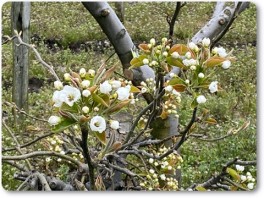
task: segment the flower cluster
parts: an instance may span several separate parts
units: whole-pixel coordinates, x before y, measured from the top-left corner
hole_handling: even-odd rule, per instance
[[[151,167],[146,175],[146,181],[140,183],[140,186],[148,190],[156,189],[165,190],[177,190],[178,188],[178,181],[173,177],[171,176],[176,174],[176,169],[181,169],[180,165],[183,161],[182,157],[175,151],[175,152],[169,155],[161,160],[157,160],[149,157],[148,161],[150,166]],[[158,151],[159,152],[155,152],[155,155],[161,155],[169,150],[168,149],[167,147],[161,147]]]
[[[48,121],[55,131],[63,130],[75,124],[87,124],[90,130],[99,133],[105,132],[108,127],[116,130],[120,128],[118,120],[111,120],[109,116],[125,107],[131,103],[134,104],[137,99],[134,98],[134,92],[140,92],[140,90],[132,85],[131,81],[110,78],[114,68],[107,70],[104,68],[100,68],[97,73],[93,70],[88,70],[88,73],[84,68],[80,68],[79,73],[72,72],[64,74],[64,82],[56,81],[53,83],[56,90],[53,94],[52,100],[54,109],[57,114],[50,117]]]
[[[253,177],[251,173],[250,172],[246,172],[246,175],[241,174],[243,173],[244,170],[245,172],[245,167],[240,165],[236,165],[236,167],[235,165],[236,169],[240,174],[240,184],[246,187],[250,190],[253,190],[256,184],[256,179],[254,178]]]

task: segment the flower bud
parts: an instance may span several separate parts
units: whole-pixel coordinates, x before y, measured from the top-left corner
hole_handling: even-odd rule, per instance
[[[83,80],[81,84],[82,86],[82,88],[88,88],[90,85],[90,81],[88,80]]]
[[[56,81],[54,82],[54,86],[57,90],[61,90],[63,87],[63,85],[61,81]]]
[[[83,90],[82,95],[85,97],[87,97],[91,95],[91,92],[88,90]]]
[[[116,130],[120,128],[119,122],[115,120],[110,120],[110,126],[111,128]]]
[[[83,113],[87,114],[89,111],[89,107],[85,106],[82,108]]]
[[[52,126],[54,126],[60,123],[61,122],[61,118],[57,116],[51,116],[48,121],[48,123]]]
[[[86,72],[85,68],[81,68],[79,71],[80,76],[83,77],[85,76]]]
[[[64,76],[65,81],[70,81],[71,79],[71,75],[69,73],[65,73]]]

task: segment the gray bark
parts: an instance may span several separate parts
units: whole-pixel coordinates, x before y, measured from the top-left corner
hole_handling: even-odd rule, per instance
[[[217,2],[213,16],[209,22],[195,34],[191,41],[195,43],[199,43],[203,38],[210,38],[210,40],[214,41],[218,36],[219,35],[228,28],[229,28],[234,19],[236,11],[238,15],[239,14],[243,11],[249,6],[249,2],[240,2],[242,3],[235,2],[233,7],[227,6],[225,6],[225,3],[221,2]]]
[[[28,96],[28,70],[29,62],[28,58],[29,54],[29,51],[27,47],[22,45],[18,46],[16,45],[17,39],[14,39],[13,44],[13,81],[12,100],[16,104],[18,108],[22,109],[22,108],[26,110],[28,104],[27,100]],[[22,31],[21,37],[24,42],[29,43],[29,38],[30,14],[30,2],[13,2],[12,4],[11,13],[12,33],[15,29],[18,33]]]
[[[147,77],[148,78],[155,78],[155,75],[153,71],[150,67],[146,65],[141,67],[137,69],[129,70],[130,65],[130,61],[131,61],[133,57],[131,51],[131,50],[135,51],[137,50],[132,40],[124,26],[108,3],[104,2],[82,2],[84,6],[91,14],[96,20],[106,35],[113,46],[122,64],[125,76],[130,80],[132,80],[134,85],[139,85],[141,81],[145,81]],[[148,102],[150,102],[151,98],[147,97]]]

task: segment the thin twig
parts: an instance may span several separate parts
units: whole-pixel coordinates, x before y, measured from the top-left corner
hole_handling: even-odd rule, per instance
[[[8,132],[9,133],[16,144],[16,148],[15,149],[22,155],[24,154],[21,149],[21,146],[16,137],[11,130],[6,124],[4,119],[3,118],[2,123],[3,125]],[[32,166],[30,162],[26,159],[26,161],[25,159],[27,165],[30,170],[32,170]]]
[[[37,142],[42,139],[52,135],[54,134],[54,132],[50,132],[50,133],[45,134],[39,137],[38,137],[35,139],[29,142],[19,146],[21,147],[19,148],[23,148],[31,145],[35,143],[36,142]],[[16,148],[5,148],[7,149],[3,148],[2,147],[2,152],[6,152],[16,150]]]
[[[47,68],[50,73],[55,77],[57,81],[60,81],[59,77],[57,75],[52,66],[46,63],[42,58],[39,53],[35,48],[34,46],[24,42],[23,41],[21,38],[19,33],[15,30],[15,35],[12,37],[8,37],[9,40],[14,40],[16,37],[18,41],[19,42],[15,45],[20,46],[18,45],[23,45],[33,50],[36,56],[36,57],[45,68]]]
[[[18,108],[15,103],[10,103],[6,101],[3,103],[3,104],[8,106],[14,109],[19,113],[23,114],[33,119],[44,122],[49,122],[47,120],[35,117],[27,113],[23,110]]]
[[[223,180],[227,181],[227,182],[236,187],[242,190],[247,191],[247,189],[246,189],[240,185],[230,179],[226,177],[224,177]]]
[[[34,151],[34,152],[26,154],[15,156],[2,156],[2,159],[3,161],[8,160],[25,160],[25,159],[37,157],[42,156],[55,156],[71,162],[72,163],[78,166],[78,167],[82,167],[83,164],[82,163],[78,161],[73,159],[73,158],[66,155],[61,154],[53,151]]]

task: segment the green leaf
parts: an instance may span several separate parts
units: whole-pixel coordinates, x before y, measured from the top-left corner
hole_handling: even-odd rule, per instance
[[[130,91],[132,93],[137,93],[141,92],[140,89],[132,85]]]
[[[72,107],[65,103],[64,102],[61,106],[61,108],[60,108],[62,111],[74,113],[78,113],[78,106],[75,102]]]
[[[210,58],[205,61],[204,65],[208,67],[213,67],[218,65],[225,61],[227,59],[220,57],[215,56]]]
[[[115,104],[117,105],[114,105],[105,111],[108,113],[112,113],[116,112],[120,110],[124,107],[128,105],[130,102],[129,98],[128,100],[120,101],[122,102]]]
[[[234,180],[239,181],[240,181],[240,175],[233,169],[228,167],[226,170],[226,171]]]
[[[101,104],[106,107],[110,107],[109,106],[105,100],[98,95],[94,93],[92,95],[93,100],[98,103]]]
[[[130,62],[131,65],[129,69],[135,68],[138,67],[143,66],[143,59],[147,58],[147,55],[141,55],[137,57],[132,59]]]
[[[64,130],[73,125],[77,123],[77,121],[72,119],[63,119],[62,117],[62,121],[57,125],[52,128],[52,131],[56,133],[57,132],[63,131]]]
[[[178,84],[184,84],[184,81],[180,78],[177,76],[175,77],[174,77],[168,81],[170,82],[166,83],[169,85],[173,85],[171,86]]]
[[[105,131],[101,133],[98,132],[94,132],[95,135],[100,142],[105,145],[106,143],[106,135]]]
[[[205,121],[206,123],[211,124],[217,124],[217,121],[213,118],[207,118]]]
[[[207,190],[203,187],[199,185],[197,187],[196,185],[196,190],[201,191],[205,191]]]
[[[176,66],[185,70],[186,70],[189,68],[187,67],[178,59],[176,59],[170,56],[169,55],[166,59],[167,63],[172,66]]]

